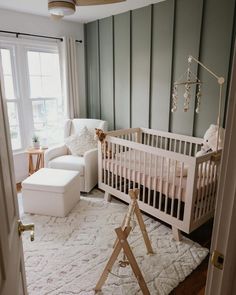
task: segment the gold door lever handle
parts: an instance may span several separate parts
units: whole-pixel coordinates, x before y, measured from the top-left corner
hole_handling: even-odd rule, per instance
[[[22,232],[26,231],[30,231],[30,240],[33,241],[34,241],[34,235],[35,225],[33,224],[25,224],[25,225],[20,221],[22,220],[18,220],[18,232],[21,237]]]

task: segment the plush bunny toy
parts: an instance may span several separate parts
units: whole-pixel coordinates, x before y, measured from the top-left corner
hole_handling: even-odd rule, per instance
[[[209,128],[207,130],[203,138],[204,140],[202,144],[201,150],[196,153],[196,157],[201,156],[211,151],[216,151],[217,141],[217,134],[218,126],[216,125],[211,124]],[[225,131],[224,129],[220,127],[219,134],[218,150],[223,148],[224,139],[224,135]]]

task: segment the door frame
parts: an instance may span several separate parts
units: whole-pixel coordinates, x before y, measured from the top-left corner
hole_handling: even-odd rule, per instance
[[[206,288],[205,295],[212,295],[210,294],[218,295],[224,294],[225,295],[236,294],[236,236],[235,232],[236,220],[236,45],[234,51],[234,56],[232,66],[232,71],[229,96],[228,110],[226,124],[226,130],[224,148],[222,159],[222,164],[219,183],[219,187],[217,196],[215,216],[213,230],[211,248],[211,253],[216,250],[224,255],[223,271],[213,266],[209,260],[209,263]]]

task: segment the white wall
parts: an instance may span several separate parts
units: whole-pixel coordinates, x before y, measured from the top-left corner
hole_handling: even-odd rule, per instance
[[[66,36],[70,36],[75,38],[79,40],[84,40],[84,29],[83,24],[67,21],[62,20],[58,21],[53,20],[49,17],[40,16],[31,14],[14,12],[14,11],[0,9],[0,30],[11,31],[35,34],[58,37]],[[81,111],[80,116],[85,118],[86,114],[86,108],[85,85],[85,68],[84,47],[84,43],[77,43],[78,45],[79,74],[80,98],[80,109]],[[27,176],[28,162],[27,155],[24,153],[19,153],[14,155],[14,159],[16,182],[20,182]],[[3,37],[8,35],[0,33]]]

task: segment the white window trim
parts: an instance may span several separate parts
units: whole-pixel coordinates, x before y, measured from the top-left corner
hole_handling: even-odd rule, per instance
[[[13,154],[24,152],[26,148],[30,145],[31,139],[34,132],[33,124],[32,101],[35,100],[45,100],[45,98],[30,98],[29,70],[28,65],[27,54],[27,50],[42,52],[47,52],[56,53],[59,55],[60,65],[60,70],[62,90],[62,98],[64,102],[64,109],[66,112],[66,103],[64,95],[63,86],[62,63],[60,45],[59,47],[60,41],[54,41],[35,40],[24,38],[25,39],[18,38],[6,37],[0,36],[0,48],[4,48],[12,50],[12,51],[17,58],[12,60],[12,68],[15,91],[17,98],[18,107],[21,142],[22,148],[13,150]],[[18,67],[16,64],[16,59],[20,65]],[[15,100],[6,100],[9,101],[17,101]],[[23,114],[27,114],[27,116],[23,116]]]

